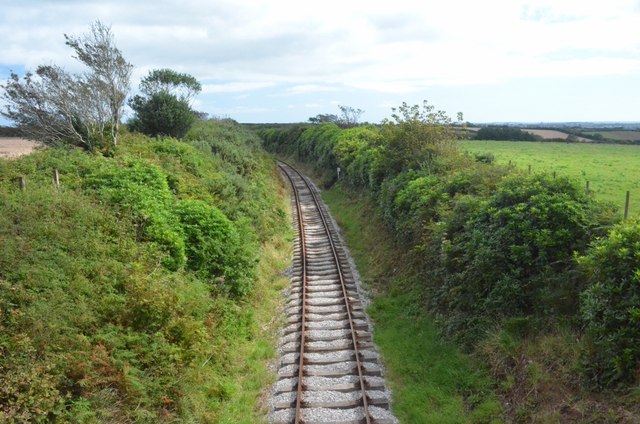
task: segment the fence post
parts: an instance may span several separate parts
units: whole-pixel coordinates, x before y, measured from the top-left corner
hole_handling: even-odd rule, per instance
[[[56,169],[54,169],[53,174],[53,181],[54,187],[57,191],[59,188],[59,171]]]
[[[556,171],[553,171],[553,178],[556,179]]]
[[[626,194],[625,206],[624,213],[624,220],[626,220],[628,216],[629,207],[630,197],[630,191],[627,191]]]
[[[24,191],[26,190],[26,180],[25,176],[20,176],[19,179],[19,185],[21,190]]]
[[[586,184],[586,192],[589,193],[590,189],[590,183],[587,179]]]

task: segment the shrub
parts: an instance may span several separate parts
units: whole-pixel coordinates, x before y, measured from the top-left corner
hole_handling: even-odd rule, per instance
[[[595,241],[585,255],[577,259],[590,285],[582,295],[582,317],[585,324],[589,342],[586,365],[587,375],[596,386],[640,383],[640,219],[637,218],[620,224],[613,228],[607,237]]]
[[[484,152],[482,153],[476,153],[473,155],[476,161],[478,162],[487,163],[491,163],[495,162],[495,157],[492,153],[488,152]]]
[[[474,342],[489,326],[505,317],[533,316],[542,319],[564,315],[573,315],[577,307],[578,295],[583,287],[577,276],[573,259],[574,251],[584,251],[597,226],[599,206],[592,201],[577,184],[567,179],[539,175],[533,177],[515,176],[506,178],[486,201],[472,202],[466,209],[466,221],[459,227],[443,225],[441,239],[436,243],[435,250],[440,262],[441,287],[435,284],[433,301],[438,310],[443,314],[447,332],[456,336],[464,342]],[[458,217],[451,223],[460,222]]]
[[[155,242],[167,251],[168,255],[163,262],[166,267],[171,270],[176,270],[185,265],[185,243],[181,228],[174,218],[170,208],[172,201],[172,195],[167,182],[167,176],[160,168],[140,160],[126,160],[123,166],[111,163],[86,178],[85,188],[97,191],[99,196],[117,207],[133,212],[138,224],[138,229],[142,239]]]
[[[175,207],[175,212],[183,229],[186,240],[187,267],[204,275],[207,280],[216,283],[218,288],[235,295],[244,295],[250,290],[255,273],[256,259],[251,243],[241,237],[233,223],[218,209],[198,200],[185,200],[178,203]]]
[[[451,118],[444,111],[434,110],[436,109],[425,100],[421,106],[417,105],[410,106],[404,102],[400,107],[392,109],[393,113],[392,118],[384,121],[381,129],[381,133],[385,140],[385,164],[389,172],[394,174],[407,169],[425,168],[432,172],[440,170],[448,155],[455,155],[456,147],[454,140],[458,137]]]

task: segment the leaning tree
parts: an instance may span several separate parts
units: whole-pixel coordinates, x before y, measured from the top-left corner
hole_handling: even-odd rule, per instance
[[[96,21],[90,27],[89,33],[76,37],[65,34],[66,44],[75,51],[74,57],[86,66],[87,70],[80,74],[70,74],[61,67],[53,65],[39,66],[34,73],[28,72],[21,78],[14,72],[2,87],[6,107],[0,113],[14,122],[21,131],[28,137],[48,145],[70,144],[92,150],[97,147],[111,144],[116,145],[118,131],[130,85],[130,79],[133,66],[125,60],[121,52],[116,46],[111,29],[100,21]]]

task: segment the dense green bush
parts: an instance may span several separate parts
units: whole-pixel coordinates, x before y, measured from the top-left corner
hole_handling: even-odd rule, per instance
[[[177,374],[188,363],[181,355],[192,347],[192,342],[178,341],[183,344],[179,350],[171,330],[177,313],[186,306],[175,293],[180,290],[167,273],[145,260],[157,254],[151,245],[137,244],[131,235],[135,234],[132,223],[117,217],[114,211],[81,192],[54,193],[51,189],[31,186],[26,193],[0,194],[0,315],[0,349],[7,354],[0,356],[0,422],[37,422],[55,419],[94,422],[113,420],[142,420],[146,413],[148,419],[163,408],[162,397],[175,398],[179,393]],[[109,403],[120,402],[117,408]]]
[[[582,314],[586,327],[589,345],[585,366],[592,382],[598,386],[613,385],[621,383],[636,384],[640,383],[640,219],[635,219],[619,224],[607,236],[595,241],[587,253],[579,258],[579,263],[590,284],[589,288],[582,294]]]
[[[218,209],[198,200],[184,200],[175,205],[175,212],[185,235],[185,243],[187,247],[187,266],[194,271],[201,272],[207,280],[217,283],[223,291],[227,291],[235,295],[245,295],[250,290],[255,273],[255,252],[251,250],[252,245],[250,241],[243,239],[231,221]]]
[[[507,178],[498,185],[497,189],[487,200],[465,205],[466,217],[458,209],[459,216],[449,225],[443,224],[440,242],[435,246],[440,262],[442,280],[437,282],[433,290],[432,303],[440,313],[449,333],[466,342],[474,342],[489,328],[503,318],[531,316],[542,320],[559,316],[572,316],[577,309],[577,301],[584,284],[577,276],[573,259],[574,251],[583,252],[598,228],[599,206],[592,201],[576,183],[564,178],[552,178],[544,174],[532,177],[516,176]],[[460,219],[464,219],[463,226],[454,227]]]
[[[420,105],[409,106],[406,102],[397,108],[393,108],[392,118],[384,121],[380,131],[385,141],[385,165],[387,169],[387,175],[393,175],[404,170],[421,168],[433,172],[438,172],[445,168],[447,160],[451,155],[455,155],[457,134],[453,125],[452,119],[443,111],[435,110],[434,106],[425,101]]]
[[[95,190],[99,196],[117,207],[130,210],[136,218],[141,238],[152,241],[157,243],[168,252],[168,257],[162,262],[171,270],[176,270],[184,266],[186,262],[184,237],[182,229],[171,211],[172,195],[167,182],[167,177],[161,168],[141,160],[127,160],[122,164],[112,163],[87,177],[85,184],[86,189]]]

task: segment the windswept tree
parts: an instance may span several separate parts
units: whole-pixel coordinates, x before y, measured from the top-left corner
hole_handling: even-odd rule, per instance
[[[13,121],[22,132],[28,137],[48,145],[69,144],[92,150],[98,147],[117,143],[117,134],[123,110],[125,99],[128,94],[132,67],[124,58],[116,46],[110,28],[98,21],[91,25],[89,33],[78,38],[65,35],[66,43],[75,50],[76,58],[89,69],[81,75],[71,74],[57,65],[39,66],[34,73],[28,72],[21,78],[14,72],[3,87],[3,97],[6,103],[5,109],[0,112],[4,116]]]
[[[364,112],[364,110],[348,106],[338,105],[341,112],[340,116],[338,120],[340,126],[348,128],[354,127],[358,125],[360,117]]]
[[[111,127],[111,134],[114,145],[117,145],[117,135],[122,117],[126,98],[130,89],[130,79],[133,66],[125,60],[120,51],[115,45],[115,40],[110,28],[97,20],[90,28],[90,32],[79,37],[69,36],[65,34],[66,44],[75,50],[75,58],[79,60],[89,68],[89,72],[84,75],[85,80],[97,95],[96,102],[101,102],[106,104],[108,111],[107,117]]]
[[[359,123],[360,116],[364,113],[364,110],[348,106],[339,105],[340,115],[330,114],[319,114],[314,117],[307,118],[309,122],[314,124],[333,123],[344,128],[349,128],[357,126]]]
[[[201,85],[193,76],[168,69],[152,70],[141,82],[140,87],[141,95],[137,95],[129,100],[129,104],[136,114],[129,123],[130,129],[152,136],[164,135],[179,138],[184,137],[196,118],[196,112],[191,109],[190,100],[201,91]]]
[[[334,114],[318,114],[318,115],[308,118],[308,122],[315,124],[329,123],[333,123],[338,124],[339,120],[338,116]]]

